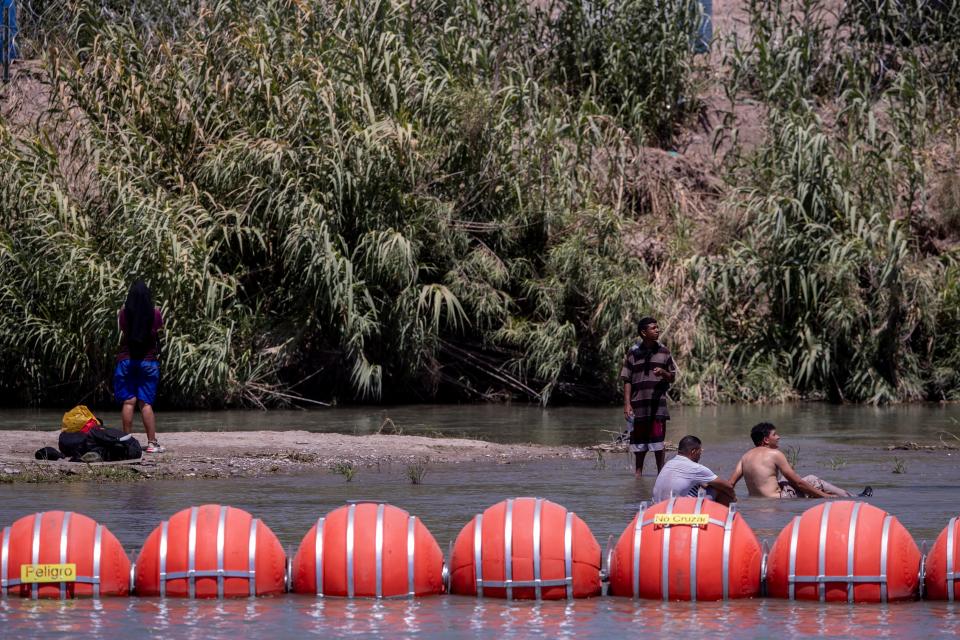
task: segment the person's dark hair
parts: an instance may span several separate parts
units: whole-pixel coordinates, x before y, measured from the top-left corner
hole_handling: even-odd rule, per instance
[[[657,320],[651,316],[647,316],[642,318],[638,321],[638,332],[641,333],[651,324],[656,324]]]
[[[755,446],[760,446],[763,442],[764,438],[768,437],[775,429],[775,426],[771,423],[765,421],[754,426],[751,430],[750,436]]]
[[[137,360],[142,359],[148,349],[152,333],[154,318],[154,307],[150,290],[142,280],[138,280],[131,285],[124,306],[124,311],[127,340],[131,359]]]
[[[692,435],[686,435],[678,442],[678,453],[688,453],[698,448],[701,448],[702,444],[701,440],[697,437]]]

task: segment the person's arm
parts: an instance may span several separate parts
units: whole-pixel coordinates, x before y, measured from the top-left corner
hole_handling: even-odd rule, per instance
[[[773,459],[777,468],[787,482],[788,482],[796,489],[809,496],[811,495],[820,498],[830,498],[830,495],[817,489],[803,480],[791,466],[782,452],[776,451]]]
[[[696,467],[696,475],[694,476],[701,486],[709,487],[715,489],[716,493],[727,497],[727,501],[736,501],[736,495],[731,484],[721,479],[708,468],[698,463]]]
[[[712,488],[718,493],[728,496],[731,502],[735,502],[737,499],[736,492],[732,483],[716,478],[710,482],[704,483],[708,486]]]
[[[632,389],[631,380],[632,371],[631,366],[631,356],[629,350],[625,357],[620,374],[620,377],[624,384],[623,392],[624,412],[624,416],[628,419],[633,416],[633,412],[631,402]]]
[[[728,481],[731,487],[731,488],[735,487],[743,475],[742,466],[742,458],[737,464],[733,472]]]
[[[631,402],[631,383],[628,381],[624,381],[624,414],[625,418],[629,418],[633,416],[633,412]]]
[[[653,374],[659,378],[672,384],[675,381],[677,373],[677,368],[672,356],[669,356],[664,368],[659,367],[653,368]]]

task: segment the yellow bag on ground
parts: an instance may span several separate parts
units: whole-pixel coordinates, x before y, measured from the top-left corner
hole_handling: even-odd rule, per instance
[[[101,424],[100,420],[84,405],[79,405],[74,407],[65,413],[62,420],[62,430],[66,432],[77,432],[89,430],[88,424],[92,421],[96,424]]]

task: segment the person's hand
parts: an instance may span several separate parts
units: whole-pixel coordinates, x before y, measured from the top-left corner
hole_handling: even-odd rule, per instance
[[[634,414],[633,410],[631,405],[625,405],[624,408],[624,413],[625,419],[628,419],[633,418]]]
[[[652,372],[655,376],[659,378],[663,378],[666,374],[666,372],[663,368],[659,367],[655,367]]]

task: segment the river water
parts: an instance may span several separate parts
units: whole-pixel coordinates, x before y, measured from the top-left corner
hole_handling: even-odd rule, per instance
[[[960,634],[960,605],[928,602],[876,605],[793,603],[768,599],[719,603],[664,603],[608,597],[574,602],[516,603],[452,596],[393,601],[323,599],[292,596],[215,603],[139,598],[67,602],[0,600],[0,636],[11,637],[80,634],[97,637],[143,634],[153,637],[307,636],[528,637],[605,637],[635,633],[747,638],[819,636],[954,637]],[[195,504],[222,503],[248,510],[271,527],[291,555],[317,517],[351,500],[387,501],[423,519],[444,550],[473,515],[509,496],[540,496],[566,506],[585,520],[603,547],[624,530],[641,502],[650,498],[654,479],[649,465],[646,477],[634,479],[627,455],[606,455],[602,461],[562,461],[430,467],[422,486],[411,485],[402,466],[362,469],[351,483],[329,473],[222,481],[156,481],[132,484],[0,485],[0,525],[35,511],[60,508],[84,513],[108,526],[132,556],[152,529],[175,512]],[[852,490],[871,484],[876,492],[869,502],[896,515],[918,541],[930,544],[951,516],[960,514],[960,451],[887,451],[886,444],[905,441],[936,442],[940,431],[960,435],[960,407],[914,406],[881,409],[812,404],[765,407],[676,408],[668,430],[669,441],[691,432],[705,440],[704,463],[724,478],[749,444],[748,428],[762,419],[774,422],[783,436],[782,446],[798,449],[798,471],[819,475]],[[160,414],[160,430],[304,429],[363,434],[377,430],[386,414],[403,433],[424,433],[483,438],[496,441],[586,445],[607,440],[623,421],[617,409],[458,405],[372,409],[350,408],[303,412],[234,412]],[[739,509],[759,537],[771,543],[793,516],[816,502],[748,499],[741,484]],[[57,428],[58,412],[4,411],[0,415],[5,428]],[[107,412],[107,424],[118,422],[118,415]]]

